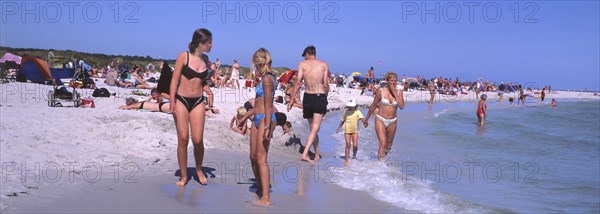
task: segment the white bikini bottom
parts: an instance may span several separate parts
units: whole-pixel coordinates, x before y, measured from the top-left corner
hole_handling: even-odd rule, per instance
[[[385,127],[386,128],[387,128],[392,124],[396,122],[397,118],[397,117],[389,119],[387,119],[377,114],[376,115],[383,123]]]

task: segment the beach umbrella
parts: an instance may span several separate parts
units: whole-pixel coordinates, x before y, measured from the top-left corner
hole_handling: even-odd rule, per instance
[[[366,82],[366,78],[365,77],[358,75],[360,76],[353,76],[353,78],[355,81],[362,82]]]
[[[407,77],[406,82],[410,83],[414,82],[418,82],[419,81],[415,78],[411,77],[409,78],[408,79]]]
[[[355,72],[354,72],[350,75],[355,76],[360,76],[361,74],[361,73],[357,71]]]
[[[278,78],[278,82],[284,83],[285,84],[289,82],[296,72],[295,70],[287,70]]]
[[[350,75],[349,77],[346,77],[344,81],[345,84],[347,85],[351,84],[352,80],[353,82],[353,77],[352,79]]]

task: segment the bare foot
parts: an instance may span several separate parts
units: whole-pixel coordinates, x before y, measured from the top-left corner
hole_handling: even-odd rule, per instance
[[[197,174],[199,179],[199,183],[203,185],[206,185],[207,183],[207,179],[204,175],[201,169],[199,170],[197,170]]]
[[[268,208],[271,207],[270,201],[261,199],[262,200],[258,200],[251,203],[255,206]]]
[[[187,178],[185,177],[181,177],[180,181],[176,182],[176,185],[180,187],[181,187],[185,186],[187,182]]]
[[[356,160],[357,159],[356,156],[353,156],[352,159]]]
[[[315,163],[315,162],[311,160],[308,156],[304,156],[304,154],[301,158],[302,161],[305,161],[311,163]]]
[[[320,160],[320,155],[315,155],[314,161],[315,160],[317,162],[321,161]]]

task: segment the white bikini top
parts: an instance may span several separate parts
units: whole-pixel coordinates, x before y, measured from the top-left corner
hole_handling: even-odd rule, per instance
[[[388,106],[397,107],[397,102],[395,101],[391,103],[390,102],[390,101],[384,98],[382,98],[380,102],[381,105]]]

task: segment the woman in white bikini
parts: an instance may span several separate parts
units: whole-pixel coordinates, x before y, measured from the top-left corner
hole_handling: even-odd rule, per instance
[[[372,104],[365,119],[364,126],[367,127],[370,116],[378,109],[377,117],[375,120],[375,129],[379,140],[378,159],[381,160],[385,157],[390,150],[392,146],[396,131],[397,119],[397,108],[404,109],[403,91],[397,89],[397,74],[392,72],[388,72],[385,77],[386,81],[388,82],[388,86],[379,88],[376,93]]]
[[[232,88],[239,89],[240,87],[239,80],[240,76],[239,75],[239,71],[240,67],[237,61],[238,60],[234,60],[234,64],[232,65],[232,69],[231,78]]]

